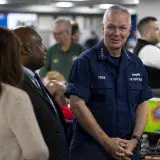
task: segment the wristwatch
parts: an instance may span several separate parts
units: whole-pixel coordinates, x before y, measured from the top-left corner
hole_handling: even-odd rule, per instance
[[[138,144],[142,143],[141,142],[141,137],[140,137],[136,135],[132,135],[131,139],[133,139],[137,140]]]

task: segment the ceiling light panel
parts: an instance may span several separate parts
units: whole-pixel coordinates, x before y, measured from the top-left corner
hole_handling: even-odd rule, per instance
[[[66,1],[79,2],[84,1],[88,1],[86,0],[64,0]],[[65,1],[63,0],[58,0],[61,1]]]
[[[0,0],[0,4],[7,4],[9,2],[6,0]]]
[[[114,5],[112,4],[99,4],[99,8],[102,9],[107,9],[112,6]]]
[[[73,3],[69,2],[57,2],[56,5],[56,7],[62,7],[66,8],[74,6],[73,5]]]
[[[139,4],[139,0],[121,0],[121,3],[126,4],[132,5],[136,5]]]

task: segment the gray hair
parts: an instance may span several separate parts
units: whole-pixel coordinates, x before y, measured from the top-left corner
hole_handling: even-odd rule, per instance
[[[65,30],[69,32],[71,35],[72,27],[70,20],[63,18],[57,18],[54,22],[53,24],[62,24],[63,25]]]
[[[106,20],[106,16],[107,16],[109,12],[115,12],[127,14],[129,17],[130,23],[131,25],[131,15],[127,8],[123,6],[119,5],[114,5],[110,7],[105,11],[103,18],[103,22],[102,23],[104,24]]]

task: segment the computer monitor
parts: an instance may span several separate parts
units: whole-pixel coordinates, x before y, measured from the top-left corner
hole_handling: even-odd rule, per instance
[[[154,98],[150,99],[148,103],[149,103],[149,111],[148,118],[146,126],[144,130],[144,132],[151,133],[160,134],[160,98]]]
[[[38,17],[37,14],[31,13],[9,13],[7,17],[7,24],[9,29],[12,29],[19,26],[28,26],[34,28],[38,27],[37,26]]]
[[[7,14],[0,13],[0,27],[2,27],[7,28]]]

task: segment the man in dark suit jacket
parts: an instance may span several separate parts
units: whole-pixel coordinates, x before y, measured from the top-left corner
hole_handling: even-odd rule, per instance
[[[50,154],[50,160],[69,160],[67,139],[65,129],[65,122],[61,111],[59,106],[53,98],[48,91],[43,85],[41,81],[35,72],[37,70],[42,67],[45,63],[45,56],[46,48],[43,44],[41,38],[35,30],[29,27],[18,27],[13,30],[15,33],[20,39],[22,43],[21,50],[21,60],[24,67],[24,79],[22,83],[21,84],[21,89],[22,89],[28,93],[32,102],[37,120],[39,124],[42,133],[45,141],[48,147]]]

